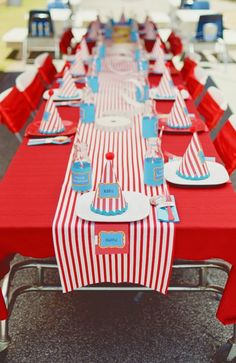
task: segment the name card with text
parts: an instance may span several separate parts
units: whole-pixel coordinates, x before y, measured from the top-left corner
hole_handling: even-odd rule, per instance
[[[115,224],[107,223],[106,224],[100,223],[95,223],[95,248],[96,254],[124,254],[129,252],[129,223],[119,223]]]

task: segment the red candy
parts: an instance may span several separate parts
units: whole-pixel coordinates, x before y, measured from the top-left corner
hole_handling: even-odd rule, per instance
[[[50,97],[54,94],[54,92],[51,88],[48,93]]]

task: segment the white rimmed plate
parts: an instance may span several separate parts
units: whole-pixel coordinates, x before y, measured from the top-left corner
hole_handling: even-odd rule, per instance
[[[81,89],[78,89],[78,95],[75,97],[60,97],[60,90],[59,88],[57,89],[53,89],[54,94],[53,95],[53,100],[56,101],[63,101],[78,100],[82,98],[83,92]],[[49,98],[49,90],[46,90],[43,95],[44,100],[48,100]]]
[[[150,204],[149,199],[146,195],[136,192],[124,191],[123,194],[128,204],[128,208],[127,211],[120,215],[112,216],[99,215],[91,211],[90,206],[93,200],[95,192],[91,192],[83,194],[78,197],[75,210],[78,217],[88,221],[99,222],[132,222],[144,219],[149,215],[150,209]]]
[[[182,178],[175,173],[178,169],[181,162],[181,160],[176,160],[165,163],[164,168],[164,172],[166,180],[172,183],[185,186],[187,185],[198,186],[207,186],[224,184],[224,183],[228,182],[229,178],[229,176],[226,170],[222,164],[212,161],[206,161],[210,174],[210,175],[207,179],[199,180],[194,180],[186,179]]]
[[[102,130],[107,131],[113,132],[114,131],[123,131],[130,128],[132,126],[132,122],[130,118],[125,115],[121,115],[111,114],[109,115],[105,115],[101,117],[96,119],[95,124],[96,127]]]
[[[158,100],[164,100],[171,101],[176,99],[176,97],[175,95],[169,96],[162,96],[157,94],[157,89],[156,87],[149,89],[149,96],[151,99]],[[182,96],[184,100],[186,100],[190,98],[190,95],[188,91],[184,89],[180,91]],[[177,92],[177,87],[176,90]]]

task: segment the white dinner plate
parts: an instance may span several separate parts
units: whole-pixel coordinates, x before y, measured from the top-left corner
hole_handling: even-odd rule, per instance
[[[95,192],[91,192],[83,194],[78,197],[75,210],[78,217],[88,221],[99,222],[132,222],[144,219],[149,215],[150,209],[150,204],[149,199],[146,195],[136,192],[124,191],[123,193],[124,197],[128,204],[128,210],[122,214],[114,216],[108,216],[97,214],[91,211],[90,207],[94,197]]]
[[[165,179],[170,182],[176,184],[186,186],[186,185],[199,186],[207,186],[223,184],[229,181],[229,176],[225,168],[222,164],[212,161],[206,161],[210,174],[210,175],[207,179],[197,180],[184,179],[177,175],[176,172],[178,169],[181,162],[181,160],[176,160],[165,163],[164,168]]]
[[[176,98],[176,96],[175,95],[171,96],[161,96],[156,93],[157,88],[156,87],[149,89],[149,96],[151,99],[158,100],[175,100]],[[190,95],[188,91],[184,89],[180,91],[184,100],[186,100],[190,98]],[[178,90],[176,87],[176,91]]]
[[[76,90],[78,91],[78,96],[74,97],[60,97],[60,90],[58,87],[57,89],[53,89],[54,94],[53,96],[53,100],[56,101],[62,101],[77,100],[81,99],[83,94],[83,91],[80,89]],[[49,90],[46,90],[43,95],[43,98],[46,100],[50,99],[49,98]]]
[[[123,131],[130,128],[132,126],[132,122],[130,118],[125,115],[121,115],[111,114],[109,115],[105,115],[101,117],[96,119],[95,124],[96,127],[102,130],[107,131],[113,132],[114,131]]]

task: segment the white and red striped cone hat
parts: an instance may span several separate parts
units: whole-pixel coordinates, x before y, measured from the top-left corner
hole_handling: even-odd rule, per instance
[[[151,53],[153,58],[157,60],[164,60],[165,55],[164,52],[161,40],[158,36],[155,42]]]
[[[182,158],[182,160],[177,171],[176,170],[177,175],[185,179],[197,180],[206,179],[210,176],[209,170],[206,162],[204,153],[196,132],[194,132],[191,140],[189,145]]]
[[[156,60],[154,64],[152,69],[153,71],[154,72],[159,74],[163,74],[165,70],[166,66],[165,65],[164,59],[160,58],[157,60]]]
[[[151,21],[147,22],[147,23],[145,27],[145,39],[151,40],[156,38],[156,32],[154,24]]]
[[[74,60],[70,68],[70,73],[73,75],[71,76],[85,75],[86,72],[85,69],[82,59],[81,50],[78,50],[75,55]]]
[[[53,101],[53,90],[49,90],[49,98],[47,102],[41,123],[40,122],[39,132],[43,134],[57,134],[63,132],[65,129],[64,125],[59,114],[54,102]]]
[[[176,128],[179,129],[184,128],[188,128],[192,126],[192,123],[190,117],[189,117],[187,108],[184,100],[182,96],[180,91],[177,91],[177,96],[173,106],[170,113],[167,121],[167,125],[172,128]]]
[[[91,205],[91,210],[95,213],[110,216],[112,216],[124,213],[127,209],[128,205],[123,195],[123,193],[118,182],[115,174],[113,169],[113,165],[114,153],[108,152],[106,155],[106,162],[101,180],[97,187],[95,194],[94,199]]]
[[[83,61],[87,60],[90,56],[87,44],[85,38],[82,38],[81,42],[80,43],[81,54]]]
[[[164,97],[173,97],[176,95],[176,91],[172,80],[168,70],[165,67],[163,74],[159,83],[156,89],[156,92],[159,96]]]
[[[70,66],[68,65],[67,64],[64,72],[62,81],[62,85],[60,88],[60,97],[63,98],[70,98],[77,97],[79,92],[72,78],[70,71]]]

